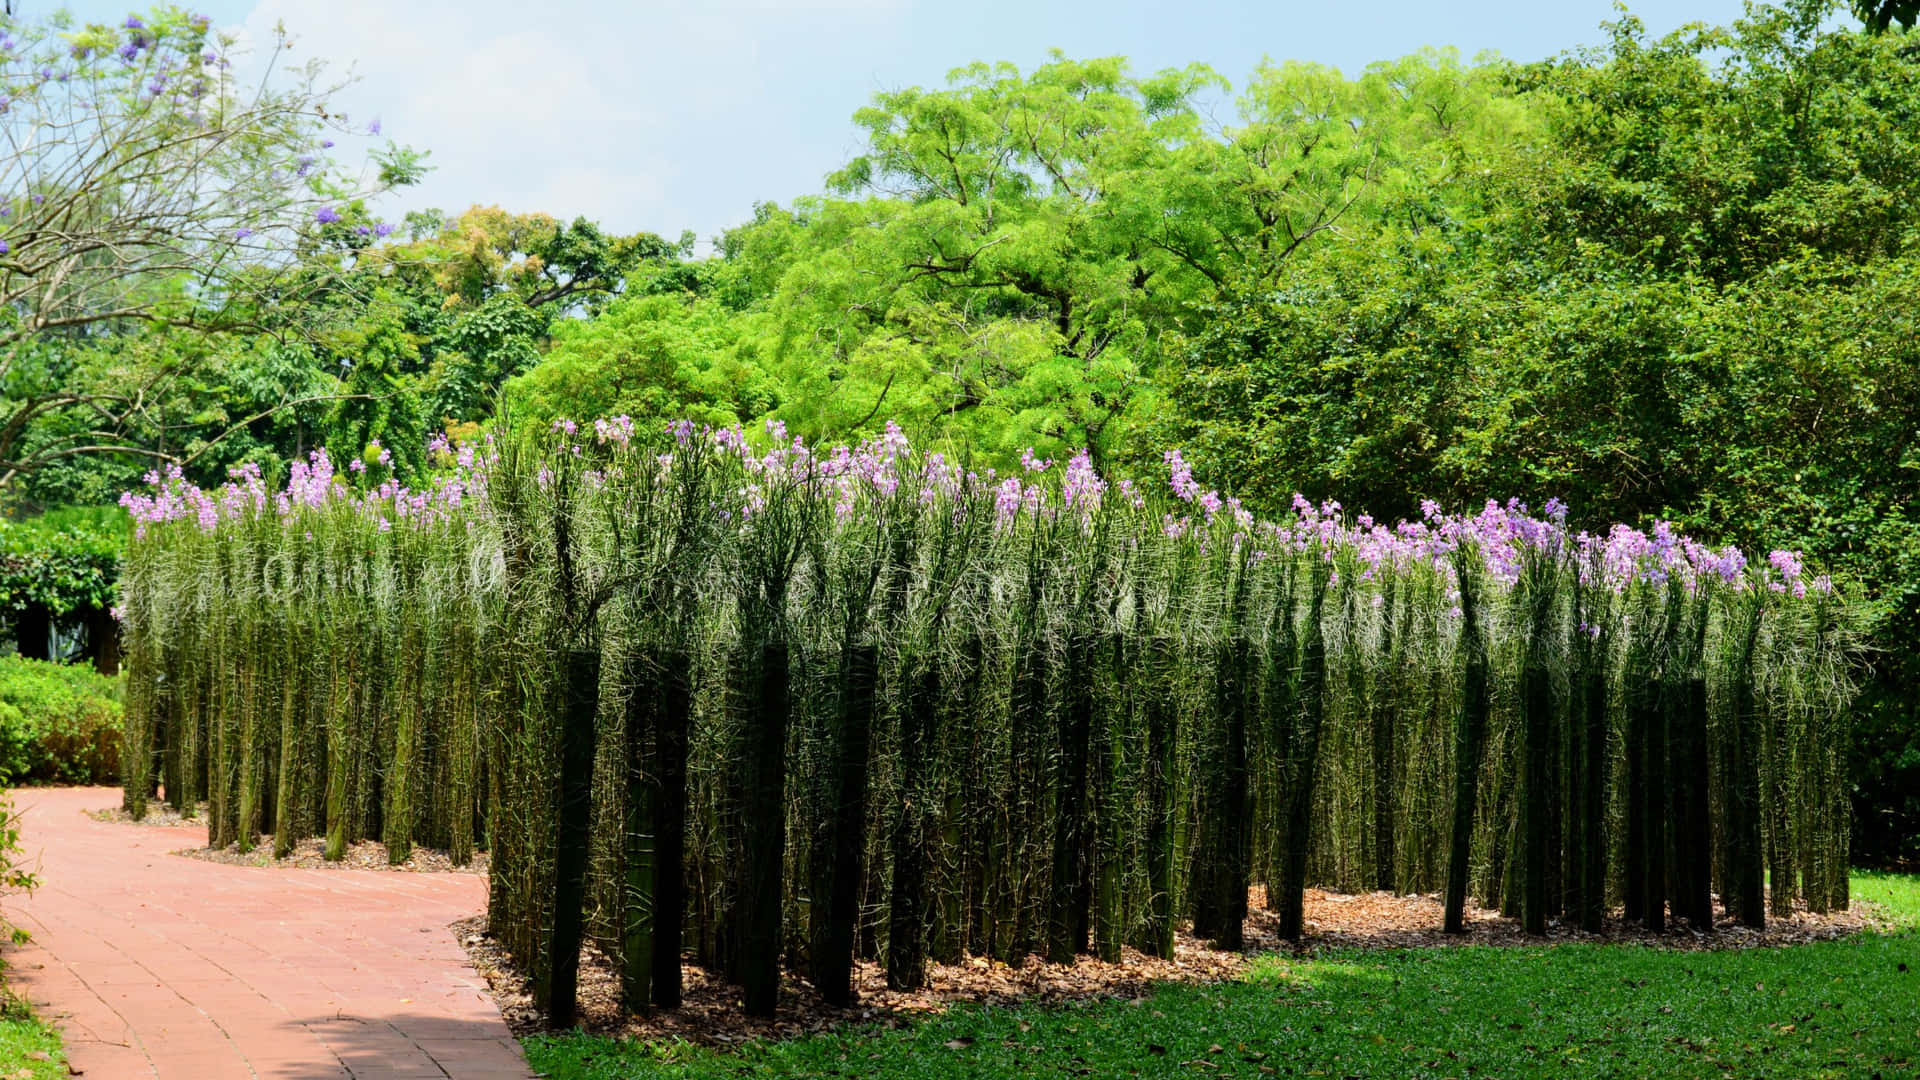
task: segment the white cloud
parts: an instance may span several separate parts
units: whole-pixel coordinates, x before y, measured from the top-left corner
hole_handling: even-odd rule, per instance
[[[359,124],[378,117],[384,138],[430,151],[434,171],[420,187],[400,194],[388,213],[430,205],[455,212],[475,203],[593,218],[617,230],[651,229],[670,236],[692,227],[704,237],[749,215],[754,198],[783,199],[818,188],[821,176],[837,163],[838,145],[807,147],[811,160],[795,154],[791,117],[807,100],[776,80],[781,70],[815,71],[861,53],[898,28],[902,0],[743,0],[703,5],[591,3],[586,0],[412,0],[260,0],[241,26],[248,40],[267,43],[280,22],[295,36],[294,59],[320,57],[360,76],[341,102]],[[855,95],[836,104],[842,116],[861,104]]]

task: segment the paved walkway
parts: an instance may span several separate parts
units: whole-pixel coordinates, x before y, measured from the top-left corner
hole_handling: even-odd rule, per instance
[[[447,924],[484,908],[484,879],[477,875],[274,869],[221,865],[167,854],[206,842],[204,828],[99,823],[84,811],[119,805],[118,789],[18,789],[27,865],[37,859],[42,885],[32,896],[5,899],[6,917],[33,933],[32,944],[7,950],[7,980],[63,1032],[70,1063],[92,1080],[270,1078],[293,1080],[449,1077],[461,1080],[523,1080],[530,1076],[518,1048]]]

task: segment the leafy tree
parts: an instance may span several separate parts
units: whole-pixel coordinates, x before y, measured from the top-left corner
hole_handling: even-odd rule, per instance
[[[55,462],[86,455],[123,453],[170,460],[174,456],[128,436],[175,368],[140,371],[124,383],[76,385],[71,350],[78,344],[137,323],[216,330],[248,326],[258,318],[261,289],[287,267],[300,236],[340,219],[340,207],[358,197],[417,179],[423,169],[419,154],[389,145],[357,175],[337,167],[328,151],[348,121],[330,106],[339,84],[326,81],[318,64],[289,69],[282,61],[286,38],[273,41],[267,62],[279,77],[251,85],[241,85],[228,69],[233,42],[211,34],[207,18],[164,7],[116,25],[73,25],[64,14],[35,22],[0,18],[0,73],[8,87],[0,128],[15,150],[0,165],[0,436],[0,489]]]
[[[1136,78],[1119,59],[1053,61],[1030,73],[984,63],[954,72],[947,89],[884,92],[856,116],[868,146],[829,180],[834,196],[757,209],[754,222],[725,236],[715,294],[753,316],[750,345],[787,388],[780,414],[800,432],[835,437],[870,431],[889,418],[1009,462],[1029,445],[1054,455],[1087,444],[1097,456],[1125,455],[1142,417],[1150,413],[1168,335],[1198,329],[1204,307],[1232,283],[1279,280],[1292,260],[1384,225],[1417,231],[1431,226],[1431,190],[1457,181],[1485,145],[1516,130],[1496,121],[1494,79],[1445,53],[1427,53],[1349,80],[1327,67],[1262,64],[1239,99],[1242,126],[1215,130],[1202,117],[1205,98],[1230,88],[1201,65]]]
[[[593,321],[565,321],[555,325],[552,346],[540,364],[508,384],[507,395],[516,415],[538,424],[561,418],[590,418],[620,415],[661,420],[685,417],[720,425],[750,422],[779,406],[781,386],[740,347],[742,324],[719,302],[706,298],[666,295],[643,295],[618,299]]]
[[[1896,21],[1904,28],[1912,28],[1920,19],[1920,0],[1851,0],[1851,9],[1873,32],[1885,32]]]
[[[1829,29],[1829,3],[1754,8],[1731,28],[1692,27],[1654,40],[1631,18],[1614,25],[1608,48],[1527,67],[1493,67],[1505,89],[1489,104],[1497,116],[1521,109],[1534,136],[1483,159],[1485,175],[1425,189],[1426,227],[1395,228],[1391,196],[1379,203],[1381,227],[1294,263],[1287,276],[1235,285],[1174,353],[1154,445],[1183,445],[1201,473],[1271,507],[1295,489],[1386,515],[1409,512],[1419,499],[1564,498],[1589,522],[1660,517],[1755,548],[1798,547],[1854,579],[1882,605],[1875,679],[1860,704],[1858,850],[1883,857],[1920,829],[1920,769],[1914,736],[1920,613],[1920,377],[1908,302],[1920,271],[1920,142],[1920,78],[1901,40]]]

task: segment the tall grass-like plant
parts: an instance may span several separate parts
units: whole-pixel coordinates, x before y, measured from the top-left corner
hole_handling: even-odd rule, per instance
[[[618,964],[629,1009],[675,1008],[688,956],[739,983],[750,1012],[774,1010],[783,967],[804,971],[830,1002],[851,1003],[856,960],[881,961],[894,987],[918,987],[933,961],[1118,958],[1125,943],[1168,957],[1182,921],[1223,947],[1238,947],[1251,886],[1262,886],[1288,938],[1303,934],[1306,886],[1445,891],[1445,928],[1460,933],[1469,896],[1512,910],[1537,934],[1562,918],[1596,930],[1616,898],[1634,920],[1711,927],[1715,892],[1739,919],[1845,905],[1847,814],[1840,752],[1859,648],[1857,605],[1783,551],[1757,562],[1656,527],[1579,534],[1556,503],[1535,514],[1513,502],[1389,524],[1299,499],[1291,516],[1265,522],[1197,482],[1175,451],[1163,486],[1107,482],[1084,454],[1002,475],[913,450],[899,432],[824,453],[784,435],[678,425],[649,433],[617,418],[429,448],[435,472],[417,489],[397,484],[378,449],[340,469],[318,451],[274,490],[253,470],[210,492],[165,475],[126,500],[136,520],[121,591],[128,666],[126,806],[208,804],[209,839],[246,848],[268,834],[277,853],[318,835],[331,859],[376,836],[398,862],[420,844],[491,857],[488,922],[563,1018],[580,938],[590,935]]]

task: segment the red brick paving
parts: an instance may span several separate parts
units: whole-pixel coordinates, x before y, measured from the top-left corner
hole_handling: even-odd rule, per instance
[[[96,821],[84,811],[119,805],[118,789],[19,789],[13,796],[23,816],[22,842],[29,867],[37,862],[42,885],[31,896],[6,899],[5,917],[30,931],[34,941],[7,954],[7,981],[62,1031],[70,1063],[92,1080],[270,1078],[281,1080],[432,1078],[523,1080],[531,1076],[511,1035],[447,924],[484,908],[486,882],[478,875],[239,867],[168,855],[206,841],[202,826],[137,826]]]

